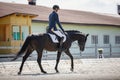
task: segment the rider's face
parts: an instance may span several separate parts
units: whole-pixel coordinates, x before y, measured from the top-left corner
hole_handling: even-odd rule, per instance
[[[57,8],[56,7],[55,12],[58,12],[59,9]]]

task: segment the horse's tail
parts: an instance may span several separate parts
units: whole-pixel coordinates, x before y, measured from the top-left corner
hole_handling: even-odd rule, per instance
[[[10,61],[14,61],[21,55],[25,52],[29,44],[30,44],[31,38],[32,37],[28,36],[25,41],[22,47],[15,57],[13,57],[15,58]]]

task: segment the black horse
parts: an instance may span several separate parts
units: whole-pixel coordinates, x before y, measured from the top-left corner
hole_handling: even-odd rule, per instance
[[[22,74],[21,73],[24,63],[30,54],[35,50],[37,51],[37,56],[38,54],[37,61],[42,73],[46,73],[42,67],[41,62],[42,54],[44,49],[48,51],[57,51],[58,49],[58,45],[57,43],[53,43],[50,37],[47,33],[43,33],[45,34],[40,34],[36,35],[32,34],[27,37],[21,49],[13,60],[15,60],[21,55],[24,53],[26,54],[23,56],[23,58],[22,63],[20,67],[20,72],[19,70],[18,74]],[[86,35],[81,33],[80,31],[76,31],[72,30],[70,31],[66,31],[67,35],[67,39],[66,40],[63,44],[63,45],[65,49],[63,52],[65,52],[71,59],[71,71],[73,71],[74,67],[73,61],[73,57],[70,52],[69,49],[71,46],[72,42],[76,41],[77,39],[79,46],[80,50],[83,51],[84,51],[86,41],[89,34]],[[55,68],[56,72],[59,72],[57,68],[60,58],[62,52],[59,52],[58,50],[57,57]]]

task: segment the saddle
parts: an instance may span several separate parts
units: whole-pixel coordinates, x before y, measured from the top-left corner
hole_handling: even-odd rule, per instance
[[[53,31],[54,34],[51,33],[48,33],[49,36],[49,35],[53,42],[55,43],[59,43],[59,40],[58,40],[57,36],[61,37],[62,38],[63,37],[63,42],[65,42],[66,41],[66,35],[62,32],[60,30],[57,30],[57,31]],[[57,34],[55,35],[55,34]],[[56,36],[56,35],[58,35]]]

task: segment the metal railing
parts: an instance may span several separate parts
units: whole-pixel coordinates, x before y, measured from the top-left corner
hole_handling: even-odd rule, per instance
[[[73,43],[71,48],[70,49],[71,54],[76,58],[90,58],[88,57],[92,58],[90,57],[97,58],[99,54],[98,51],[98,49],[102,48],[103,50],[103,54],[105,58],[108,57],[120,57],[120,45],[118,46],[114,46],[110,44],[105,46],[100,46],[96,45],[88,46],[85,47],[85,51],[81,52],[79,49],[78,45],[75,41],[75,43]],[[44,52],[43,56],[46,57],[55,56],[56,57],[57,52],[53,52],[45,51]],[[66,56],[63,52],[62,56]]]
[[[120,57],[120,45],[116,46],[114,44],[114,46],[110,44],[106,46],[100,46],[96,45],[88,46],[86,44],[85,51],[81,52],[79,49],[78,45],[75,41],[72,45],[72,47],[70,49],[71,54],[75,57],[73,58],[82,58],[86,57],[84,58],[88,57],[86,58],[93,57],[95,58],[98,57],[98,49],[101,48],[103,49],[103,53],[104,57]],[[57,52],[55,52],[43,51],[43,58],[47,58],[50,57],[48,58],[52,57],[50,58],[55,57],[56,59]],[[13,46],[0,46],[0,49],[20,49],[20,46],[17,47]],[[32,56],[37,56],[35,51]],[[64,58],[64,55],[66,59],[66,56],[64,52],[62,55]]]

